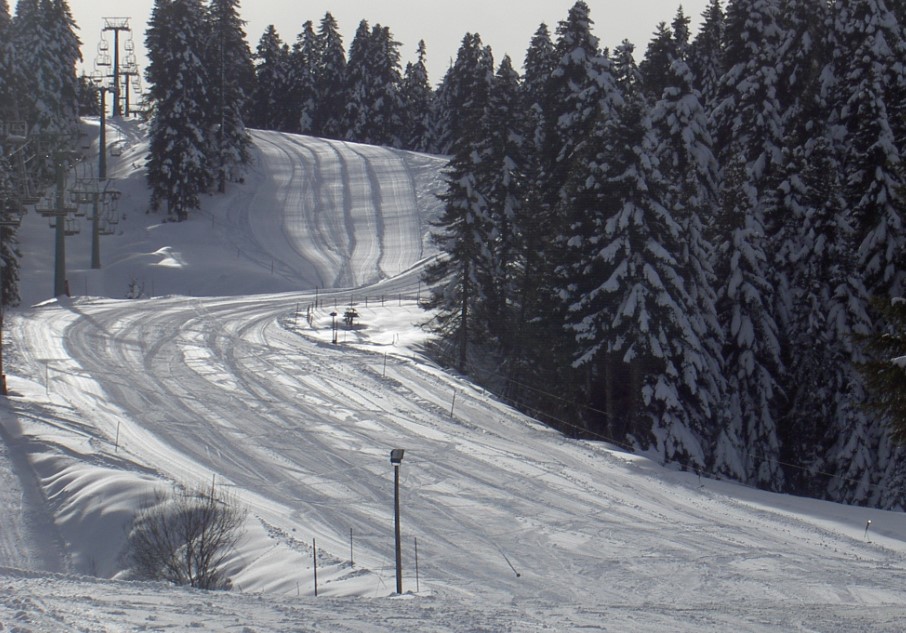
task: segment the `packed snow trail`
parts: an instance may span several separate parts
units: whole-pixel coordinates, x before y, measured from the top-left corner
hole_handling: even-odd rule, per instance
[[[57,572],[65,570],[64,557],[52,517],[27,461],[24,447],[7,433],[4,427],[0,426],[0,567],[12,567]],[[0,414],[10,419],[14,414],[0,401]]]
[[[297,279],[302,287],[315,288],[357,287],[400,274],[424,258],[427,228],[421,217],[429,218],[440,202],[419,194],[417,179],[427,169],[436,172],[446,163],[440,158],[345,142],[253,130],[255,166],[242,189],[252,191],[233,199],[225,220],[241,230],[230,230],[232,237],[247,236],[248,240],[237,245],[266,265],[273,265],[280,274]]]
[[[403,499],[406,533],[420,540],[420,583],[433,590],[487,601],[514,600],[559,604],[573,600],[579,587],[588,604],[712,610],[729,595],[743,595],[756,611],[793,602],[817,611],[820,606],[883,604],[906,590],[902,572],[903,542],[897,538],[864,543],[856,526],[841,526],[763,505],[764,494],[713,481],[700,488],[694,475],[668,472],[593,444],[570,441],[499,404],[483,392],[411,355],[398,355],[371,337],[388,335],[376,328],[344,331],[340,344],[331,345],[330,306],[317,310],[310,326],[294,309],[314,295],[275,295],[237,298],[171,298],[140,302],[89,301],[49,306],[15,323],[26,369],[40,373],[40,355],[56,353],[73,360],[54,375],[48,389],[74,410],[91,416],[98,446],[110,451],[119,425],[119,457],[178,480],[205,480],[211,474],[242,493],[255,513],[281,528],[315,534],[326,550],[342,556],[350,529],[359,536],[357,561],[367,569],[384,569],[391,560],[389,448],[404,446]],[[292,593],[297,584],[294,575],[255,586],[254,562],[236,578],[246,588]],[[360,307],[361,324],[377,323],[401,307]],[[888,535],[906,529],[906,516],[881,512]],[[827,576],[827,567],[848,570],[845,586]],[[813,503],[818,512],[836,511],[837,505]],[[411,553],[407,553],[407,586],[412,584]],[[411,322],[417,313],[406,312],[402,322]],[[63,349],[47,349],[59,340]]]

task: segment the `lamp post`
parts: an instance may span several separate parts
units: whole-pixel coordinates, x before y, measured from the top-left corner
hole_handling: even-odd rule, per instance
[[[395,527],[395,546],[396,568],[396,589],[398,594],[402,594],[402,573],[401,550],[400,514],[399,493],[399,470],[404,454],[404,449],[392,449],[390,456],[390,460],[394,468],[394,505]]]
[[[329,314],[332,318],[332,334],[333,336],[332,340],[333,344],[337,344],[337,331],[336,320],[337,312],[334,311]]]

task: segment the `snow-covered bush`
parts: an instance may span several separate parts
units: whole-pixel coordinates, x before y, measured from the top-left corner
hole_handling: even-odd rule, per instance
[[[242,528],[247,512],[235,498],[217,491],[212,487],[179,488],[172,496],[160,491],[136,514],[128,541],[128,552],[134,575],[139,579],[158,580],[205,589],[229,589],[232,583],[223,573],[223,563],[242,536]]]

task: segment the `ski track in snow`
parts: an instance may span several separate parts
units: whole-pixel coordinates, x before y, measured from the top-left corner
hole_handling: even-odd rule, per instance
[[[728,497],[734,487],[713,482],[699,490],[694,476],[647,470],[632,460],[593,445],[566,440],[493,401],[487,394],[412,358],[384,358],[353,343],[329,345],[329,327],[287,329],[298,295],[226,299],[171,298],[137,305],[99,301],[45,309],[59,315],[19,323],[28,349],[39,348],[48,321],[78,368],[66,372],[103,385],[105,400],[122,416],[121,445],[131,458],[155,471],[186,480],[204,480],[212,474],[240,492],[256,514],[277,525],[295,524],[314,534],[325,549],[342,553],[349,528],[359,535],[359,561],[368,569],[384,569],[393,555],[388,542],[386,455],[393,446],[407,447],[402,483],[407,533],[419,535],[422,583],[443,595],[532,606],[540,613],[573,600],[579,586],[586,602],[615,609],[699,613],[704,621],[720,621],[727,595],[744,595],[755,614],[790,602],[816,612],[821,604],[859,605],[874,599],[880,607],[902,590],[902,545],[877,547],[801,519]],[[96,401],[61,378],[51,386],[75,410],[87,411]],[[829,561],[848,572],[845,592],[823,576]],[[97,426],[110,438],[113,422],[97,412]],[[295,581],[275,583],[277,593],[291,594]],[[361,308],[364,320],[382,308]],[[454,415],[450,417],[450,395],[457,393]],[[879,570],[887,570],[883,591],[878,579]]]
[[[426,318],[412,300],[385,301],[384,296],[415,290],[426,251],[426,207],[442,160],[341,142],[254,131],[257,167],[209,216],[211,222],[246,259],[304,287],[376,285],[354,290],[383,297],[377,302],[356,304],[360,320],[333,345],[331,312],[350,300],[350,290],[219,297],[172,296],[140,301],[66,300],[10,313],[8,370],[14,393],[3,410],[6,452],[0,451],[0,502],[12,512],[31,512],[29,521],[0,516],[0,630],[31,632],[165,630],[358,632],[598,631],[641,632],[901,631],[906,609],[906,516],[770,494],[670,470],[602,444],[569,440],[501,404],[483,390],[435,366],[419,354],[413,325]],[[110,576],[123,567],[116,550],[138,497],[169,481],[217,485],[235,493],[249,509],[248,535],[228,564],[237,592],[211,593],[34,571],[38,569]],[[404,587],[419,594],[393,598],[392,474],[387,454],[396,446],[407,449],[401,469]],[[317,537],[322,593],[311,597],[311,538]],[[29,487],[25,457],[43,488]],[[415,578],[414,539],[418,538],[419,576]],[[349,560],[350,534],[355,537],[355,565]],[[316,304],[308,321],[298,306]],[[56,547],[63,539],[71,562]]]
[[[264,265],[273,260],[282,273],[305,277],[304,271],[311,266],[318,271],[314,285],[321,287],[355,287],[376,282],[405,271],[423,257],[423,227],[415,210],[422,204],[414,185],[413,168],[400,152],[345,142],[253,131],[257,149],[255,176],[264,184],[257,188],[251,203],[240,200],[235,204],[239,235],[252,235],[255,239],[239,247],[257,253],[256,258]],[[434,159],[438,166],[443,165],[442,159]],[[274,213],[283,220],[274,221]],[[291,252],[292,258],[280,256]]]

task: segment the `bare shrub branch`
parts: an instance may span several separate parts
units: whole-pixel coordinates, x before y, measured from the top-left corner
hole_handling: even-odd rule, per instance
[[[205,589],[228,589],[231,581],[223,575],[223,563],[242,536],[242,528],[247,512],[234,497],[216,491],[213,487],[180,488],[172,496],[158,490],[150,502],[136,514],[128,540],[130,561],[137,578],[159,580]]]

